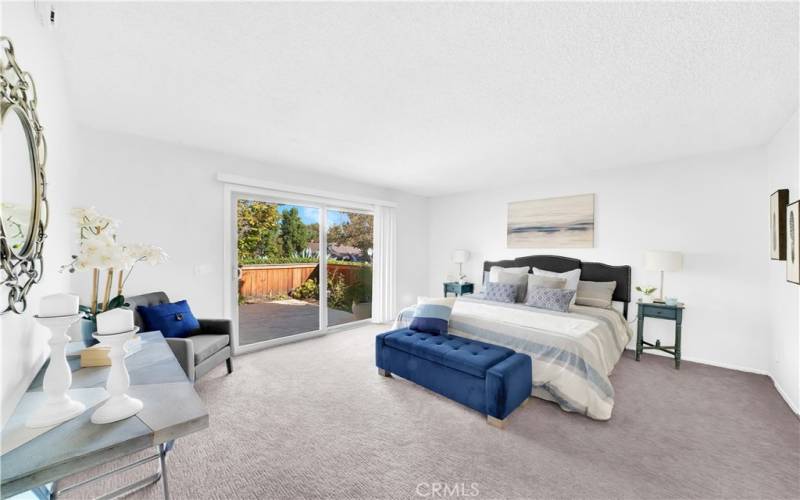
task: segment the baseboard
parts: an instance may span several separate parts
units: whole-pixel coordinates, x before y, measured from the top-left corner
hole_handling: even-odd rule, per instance
[[[775,388],[796,416],[800,419],[800,410],[791,400],[786,393],[772,376],[770,376],[770,380],[771,379]]]
[[[696,363],[712,366],[755,374],[770,376],[769,372],[763,370],[724,363],[699,358],[691,357],[681,356],[681,361],[695,362]],[[674,358],[670,355],[656,350],[647,350],[645,354],[650,354],[670,358]],[[635,348],[627,348],[625,349],[635,352]]]
[[[686,361],[733,370],[761,375],[769,377],[773,384],[776,390],[786,403],[794,414],[800,418],[800,411],[797,406],[793,403],[784,390],[780,386],[774,378],[768,371],[724,363],[712,361],[691,357],[686,357],[682,356],[680,360]],[[648,351],[647,354],[652,354],[669,358],[673,356],[657,351]],[[625,349],[635,352],[635,348],[631,349]]]
[[[686,361],[733,370],[767,376],[771,378],[770,373],[764,370],[746,367],[702,359],[698,358],[681,356],[681,360]]]

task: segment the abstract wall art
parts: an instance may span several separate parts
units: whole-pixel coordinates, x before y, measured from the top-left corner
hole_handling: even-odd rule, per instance
[[[581,195],[544,199],[514,202],[508,203],[507,234],[507,248],[590,248],[594,246],[594,212],[595,194],[585,194]]]
[[[770,252],[772,260],[786,260],[786,208],[788,204],[789,193],[789,189],[781,189],[773,193],[770,197]]]
[[[786,209],[786,251],[787,281],[800,285],[800,200],[788,205]]]

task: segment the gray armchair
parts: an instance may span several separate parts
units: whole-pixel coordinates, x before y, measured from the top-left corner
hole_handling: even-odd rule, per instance
[[[230,344],[231,334],[231,321],[227,319],[198,319],[201,328],[186,338],[166,338],[168,344],[190,380],[193,381],[201,377],[213,368],[225,361],[227,365],[228,374],[232,373],[233,369]],[[154,292],[125,298],[129,309],[133,310],[135,324],[144,329],[143,321],[137,310],[137,306],[148,306],[169,303],[169,299],[164,292]]]

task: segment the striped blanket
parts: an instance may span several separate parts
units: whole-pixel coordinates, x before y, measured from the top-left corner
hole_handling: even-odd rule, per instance
[[[633,334],[623,316],[617,310],[573,305],[568,313],[554,312],[518,304],[507,304],[483,300],[479,296],[459,297],[454,304],[449,330],[452,334],[507,347],[530,355],[533,360],[533,396],[556,402],[563,410],[581,413],[593,419],[607,420],[611,417],[614,401],[614,391],[608,377]],[[395,328],[406,327],[411,322],[415,305],[401,311],[395,323]]]

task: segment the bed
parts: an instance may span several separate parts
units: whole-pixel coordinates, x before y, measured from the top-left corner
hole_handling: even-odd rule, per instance
[[[582,281],[617,281],[612,299],[617,307],[611,309],[573,305],[567,313],[563,313],[529,307],[519,303],[508,304],[484,300],[480,294],[456,298],[448,328],[453,334],[510,348],[530,355],[533,360],[533,396],[554,402],[566,411],[580,413],[597,420],[610,420],[614,403],[614,392],[609,376],[632,336],[632,332],[627,322],[628,306],[631,294],[631,266],[614,266],[558,256],[528,256],[510,260],[484,262],[484,271],[489,271],[492,266],[509,267],[531,266],[548,271],[564,272],[580,268]],[[409,326],[415,306],[401,310],[395,323],[396,328]]]

